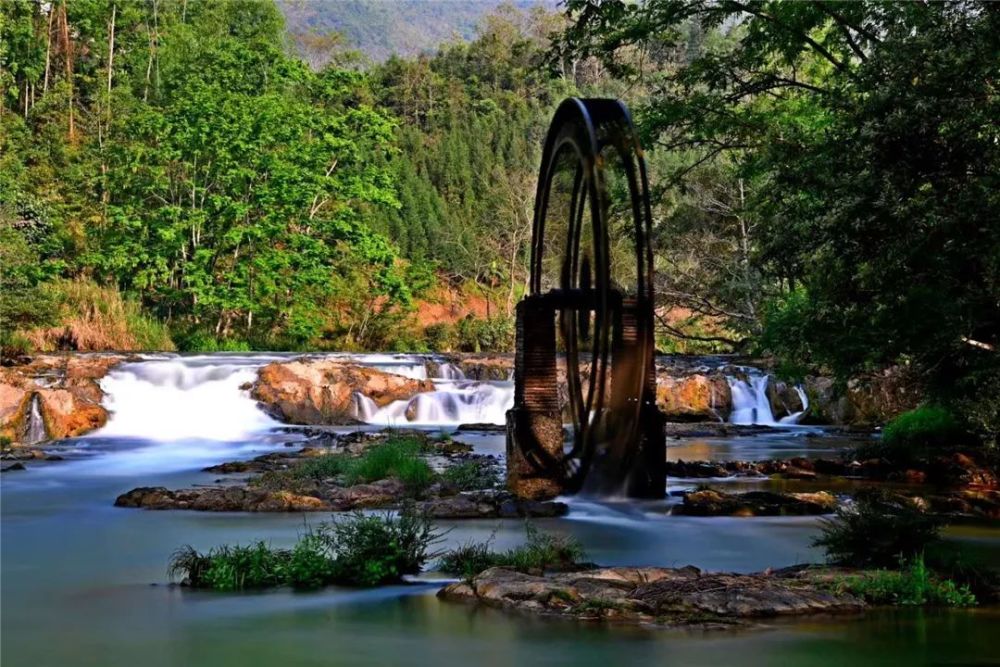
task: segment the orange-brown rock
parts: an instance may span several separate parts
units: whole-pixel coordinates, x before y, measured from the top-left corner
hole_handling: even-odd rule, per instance
[[[723,375],[707,375],[697,374],[680,377],[659,373],[657,379],[656,398],[658,407],[663,411],[669,421],[725,421],[731,410],[731,394],[728,382]]]
[[[354,394],[359,393],[371,398],[379,408],[397,400],[408,399],[418,393],[434,390],[433,383],[427,380],[417,380],[335,359],[301,359],[293,361],[271,363],[260,370],[251,394],[273,416],[287,422],[302,424],[347,424],[357,421],[357,402]]]
[[[126,358],[119,355],[51,355],[36,355],[28,364],[0,369],[0,434],[16,442],[24,435],[25,423],[32,398],[37,395],[40,403],[40,410],[49,438],[54,439],[79,436],[104,425],[109,415],[101,405],[104,395],[99,382],[111,369]]]
[[[101,427],[106,424],[109,414],[100,403],[92,400],[93,389],[85,384],[69,389],[43,389],[38,391],[41,413],[49,439],[59,439],[79,436]]]

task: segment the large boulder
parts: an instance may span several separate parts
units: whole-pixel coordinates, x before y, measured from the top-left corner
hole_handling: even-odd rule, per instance
[[[102,405],[91,398],[94,394],[92,387],[83,386],[66,389],[42,389],[37,392],[40,402],[41,413],[48,438],[57,439],[76,437],[92,431],[105,425],[109,415],[107,411]]]
[[[670,375],[661,370],[657,375],[656,399],[658,407],[664,412],[668,421],[683,422],[716,421],[726,421],[731,411],[732,398],[729,383],[722,374],[694,374],[683,376]]]
[[[275,362],[261,368],[251,394],[269,414],[286,422],[301,424],[348,424],[357,422],[358,415],[356,393],[364,394],[380,408],[396,400],[406,400],[419,393],[434,390],[434,384],[428,380],[418,380],[335,359],[299,359],[288,362]]]

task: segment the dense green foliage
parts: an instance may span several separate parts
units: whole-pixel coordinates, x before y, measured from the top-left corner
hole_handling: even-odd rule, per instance
[[[976,598],[967,585],[957,585],[953,580],[936,577],[927,567],[922,556],[918,556],[907,562],[901,562],[899,570],[883,570],[846,577],[836,583],[836,588],[841,592],[848,592],[863,598],[871,604],[914,606],[928,605],[937,606],[960,607],[976,606],[977,602]]]
[[[689,292],[691,308],[723,318],[734,331],[765,332],[763,349],[830,369],[842,376],[905,361],[914,364],[932,394],[958,407],[989,437],[1000,429],[1000,409],[984,392],[995,390],[1000,374],[1000,227],[995,223],[1000,204],[1000,141],[998,135],[1000,54],[1000,8],[994,3],[783,2],[776,0],[650,0],[645,3],[568,1],[575,23],[564,39],[564,53],[599,57],[620,75],[646,83],[648,95],[637,112],[648,143],[678,155],[672,178],[695,197],[696,229],[729,229],[721,239],[740,249],[739,261],[717,266],[707,257],[692,255],[688,286],[665,283],[667,290]],[[743,289],[725,290],[726,276],[745,282]]]
[[[864,445],[854,455],[860,459],[883,458],[900,465],[927,459],[935,454],[940,454],[959,449],[970,444],[970,436],[949,409],[940,406],[928,405],[901,414],[886,425],[883,431],[881,440]]]
[[[311,589],[333,584],[373,586],[401,581],[402,575],[418,573],[428,559],[434,556],[429,550],[440,538],[426,518],[411,511],[404,511],[399,514],[370,515],[354,513],[323,524],[303,535],[292,549],[275,549],[261,541],[246,546],[217,546],[204,554],[187,545],[173,554],[169,568],[170,576],[182,578],[191,587],[228,591],[284,586]]]
[[[922,555],[927,547],[938,541],[942,520],[923,512],[912,500],[881,489],[865,489],[857,493],[852,503],[838,508],[835,517],[823,521],[822,534],[813,543],[826,551],[828,560],[834,563],[859,567],[892,567],[901,559],[909,559]]]
[[[371,221],[398,207],[387,161],[394,152],[395,119],[372,103],[367,75],[332,67],[317,73],[284,53],[281,13],[269,2],[69,2],[46,4],[17,0],[3,4],[0,136],[4,142],[1,190],[4,255],[38,258],[30,270],[16,268],[9,280],[20,290],[32,290],[44,277],[88,277],[139,298],[149,312],[170,323],[180,340],[201,340],[188,330],[221,340],[240,337],[257,345],[296,346],[332,337],[342,344],[366,346],[378,313],[409,302],[411,291],[392,243],[372,230]],[[45,325],[46,313],[21,311],[6,314],[13,326]]]
[[[540,532],[534,525],[529,523],[526,527],[526,543],[501,552],[495,551],[491,548],[491,541],[481,542],[471,542],[443,554],[438,565],[441,571],[470,578],[491,567],[508,567],[523,572],[535,572],[550,569],[570,569],[578,567],[585,557],[582,547],[572,538],[565,536]]]

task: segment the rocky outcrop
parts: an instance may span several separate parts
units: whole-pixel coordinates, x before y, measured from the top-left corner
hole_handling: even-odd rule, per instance
[[[170,490],[164,487],[140,487],[118,496],[114,504],[118,507],[150,509],[154,510],[181,509],[201,511],[289,512],[332,510],[330,505],[315,497],[298,495],[285,491],[273,491],[234,486],[230,487],[207,487],[179,490]]]
[[[834,512],[837,506],[837,499],[829,493],[822,491],[814,493],[778,493],[767,491],[756,491],[733,494],[721,492],[713,489],[704,489],[685,494],[682,504],[674,507],[672,514],[706,517],[719,516],[793,516],[826,514]]]
[[[656,400],[658,406],[670,422],[726,421],[731,410],[732,401],[729,383],[722,374],[695,374],[683,376],[674,376],[659,370],[657,374]]]
[[[419,393],[433,390],[433,383],[426,380],[417,380],[336,359],[312,359],[305,358],[287,362],[275,362],[261,368],[251,394],[269,414],[286,422],[301,424],[351,424],[357,421],[358,414],[356,393],[363,394],[380,407],[397,400],[406,400]]]
[[[31,401],[37,396],[41,415],[48,439],[58,439],[79,436],[103,426],[107,422],[108,414],[102,405],[104,395],[99,381],[115,366],[126,359],[119,355],[39,355],[26,364],[0,369],[0,434],[15,442],[21,441],[25,434]]]
[[[548,518],[562,516],[568,513],[568,507],[565,503],[554,501],[536,501],[519,498],[508,492],[471,492],[419,502],[417,506],[418,510],[435,519],[515,518]]]
[[[692,566],[681,568],[602,568],[584,571],[542,574],[527,574],[504,568],[490,568],[469,581],[451,584],[440,591],[438,596],[445,600],[486,605],[529,614],[566,616],[584,620],[671,626],[685,625],[720,626],[739,625],[769,617],[860,611],[865,607],[864,601],[845,593],[832,592],[812,579],[805,570],[745,575],[724,573],[704,573]]]

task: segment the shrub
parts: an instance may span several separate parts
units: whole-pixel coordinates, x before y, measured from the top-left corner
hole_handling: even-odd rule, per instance
[[[922,556],[917,556],[908,563],[901,561],[899,570],[881,570],[845,578],[837,583],[837,587],[840,591],[854,594],[873,604],[910,605],[932,605],[956,607],[973,606],[977,604],[976,598],[967,585],[956,585],[952,580],[935,577],[926,566]]]
[[[966,443],[969,437],[951,412],[942,407],[928,405],[903,413],[887,424],[883,432],[883,441],[890,449],[933,450]]]
[[[425,343],[428,349],[433,352],[442,352],[451,351],[455,346],[456,333],[453,327],[447,323],[443,322],[428,325],[424,328],[423,335]]]
[[[940,520],[923,512],[910,499],[879,489],[864,489],[856,494],[854,502],[838,508],[834,518],[822,520],[822,535],[814,540],[813,545],[824,547],[829,562],[860,567],[890,567],[903,558],[912,558],[923,553],[925,547],[939,540]]]
[[[502,552],[497,552],[490,549],[493,538],[481,543],[470,542],[444,554],[439,562],[439,568],[444,572],[470,578],[491,567],[509,567],[522,572],[541,571],[548,569],[570,569],[578,567],[585,556],[583,549],[577,541],[570,537],[539,532],[532,524],[526,524],[527,543]]]
[[[418,573],[429,558],[435,557],[429,550],[441,538],[426,517],[407,510],[398,514],[366,515],[359,512],[320,526],[314,531],[305,532],[291,550],[273,549],[261,541],[245,546],[220,545],[203,554],[188,546],[180,548],[172,555],[168,570],[172,578],[179,577],[191,587],[230,591],[286,585],[303,589],[312,589],[334,583],[359,586],[371,586],[398,581],[403,575]]]
[[[456,326],[457,343],[460,350],[466,352],[509,352],[513,347],[515,335],[513,319],[505,317],[496,317],[488,319],[479,319],[470,315],[458,322]]]
[[[334,555],[335,579],[361,586],[371,586],[397,581],[404,575],[418,573],[427,560],[434,556],[428,551],[440,539],[440,534],[434,530],[428,518],[408,510],[394,516],[390,512],[383,515],[365,515],[359,512],[352,513],[347,519],[337,520],[325,527],[324,535]]]

